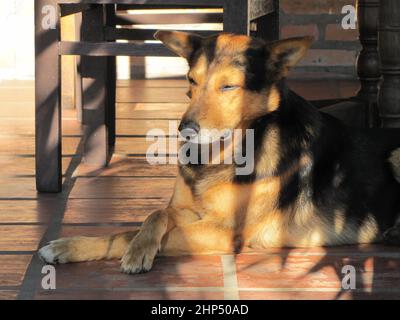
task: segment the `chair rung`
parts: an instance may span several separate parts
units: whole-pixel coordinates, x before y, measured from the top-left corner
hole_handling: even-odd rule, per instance
[[[135,44],[131,43],[95,42],[75,42],[63,41],[59,43],[59,55],[71,55],[94,56],[177,56],[167,49],[161,44],[155,43]]]
[[[90,9],[90,5],[86,4],[73,4],[71,5],[62,5],[60,6],[61,10],[60,12],[62,17],[82,12],[86,10]]]
[[[153,35],[159,29],[133,29],[123,28],[105,27],[105,34],[106,40],[134,40],[139,41],[150,40],[154,40]],[[210,36],[216,34],[221,31],[214,31],[184,30],[180,31],[195,33],[204,36]]]
[[[170,5],[206,6],[214,7],[217,6],[223,6],[225,0],[58,0],[58,4],[123,4],[136,5],[140,4],[153,5],[162,5],[166,7]]]
[[[179,13],[161,14],[153,13],[155,14],[140,14],[118,13],[114,19],[114,25],[134,25],[159,24],[190,24],[213,23],[223,23],[223,18],[221,12],[212,12],[210,13],[197,13],[183,14]]]
[[[140,4],[122,5],[117,5],[117,11],[120,10],[132,10],[151,9],[177,9],[198,8],[222,8],[222,4],[217,4],[213,3],[207,6],[206,4],[206,7],[202,1],[201,2],[201,3],[194,5],[171,5],[165,6],[165,4],[157,5]]]

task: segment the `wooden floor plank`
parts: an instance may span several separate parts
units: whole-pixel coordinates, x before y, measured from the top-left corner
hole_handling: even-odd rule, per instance
[[[0,120],[4,122],[9,121],[23,121],[34,122],[35,116],[34,112],[35,108],[33,101],[25,102],[11,101],[13,102],[8,102],[3,104],[0,109]],[[62,112],[63,122],[72,120],[76,122],[76,125],[80,124],[76,120],[76,110],[70,109],[63,109]]]
[[[261,291],[253,290],[239,291],[239,296],[241,300],[400,300],[400,294],[397,292],[393,292],[389,289],[383,292],[380,290],[371,291],[356,290],[352,290],[340,292],[337,290],[320,291],[316,290],[314,292],[312,288],[289,290],[287,291],[276,288],[276,290],[271,290]]]
[[[61,237],[65,237],[86,236],[95,237],[109,235],[116,234],[129,231],[133,231],[139,228],[135,226],[105,226],[101,225],[97,226],[86,226],[62,225],[59,236]]]
[[[134,276],[121,273],[120,268],[120,263],[118,260],[104,261],[56,266],[57,276],[57,290],[69,289],[80,290],[91,289],[93,290],[98,289],[119,291],[128,289],[144,291],[148,288],[162,292],[164,287],[176,287],[180,288],[191,287],[201,288],[212,287],[223,287],[223,279],[221,262],[219,256],[197,256],[195,257],[162,257],[156,258],[152,272],[144,274],[139,274]]]
[[[34,140],[33,135],[34,129],[32,120],[18,119],[11,121],[8,119],[1,119],[0,123],[5,122],[4,129],[0,135],[0,155],[33,155],[34,151]],[[123,119],[117,121],[117,134],[122,135],[135,135],[144,136],[154,129],[162,130],[167,134],[177,134],[176,130],[172,130],[179,125],[178,121],[169,122],[168,120],[129,120]],[[73,120],[64,120],[63,136],[70,135],[77,137],[63,137],[63,155],[72,155],[76,153],[76,149],[80,139],[78,136],[82,134],[80,124]],[[117,142],[121,148],[116,150],[117,152],[130,153],[134,154],[139,153],[144,153],[143,144],[139,143],[140,147],[137,153],[130,148],[126,148],[126,145],[130,143],[120,139]],[[29,136],[13,136],[17,135],[31,135]],[[171,126],[171,131],[169,128]]]
[[[4,89],[11,88],[33,88],[34,86],[34,80],[30,80],[10,79],[1,79],[0,82],[0,88],[6,88]]]
[[[7,286],[20,286],[22,282],[25,272],[32,257],[31,255],[0,255],[0,286],[4,287]]]
[[[240,288],[279,288],[283,289],[298,288],[330,289],[333,291],[340,291],[342,287],[342,267],[346,265],[351,265],[355,267],[356,271],[356,287],[360,289],[380,290],[386,288],[392,289],[397,288],[400,296],[400,274],[396,271],[400,266],[400,257],[385,257],[375,256],[372,252],[369,256],[359,256],[354,254],[318,256],[305,254],[301,255],[276,256],[254,255],[239,255],[237,258],[237,266],[238,284]]]
[[[0,177],[18,177],[35,176],[35,159],[33,156],[29,157],[25,157],[11,156],[12,157],[4,156],[0,156]],[[72,160],[72,157],[63,157],[62,162],[62,167],[63,173],[64,175]]]
[[[3,103],[12,102],[16,100],[16,99],[20,102],[27,102],[34,101],[34,87],[28,86],[30,87],[18,87],[20,88],[12,87],[8,87],[4,88],[0,86],[0,99]]]
[[[115,153],[109,165],[106,167],[100,167],[83,163],[79,165],[78,169],[75,172],[74,176],[79,176],[94,177],[98,176],[131,177],[175,177],[177,173],[177,166],[172,164],[158,165],[152,165],[144,157],[125,157]]]
[[[351,293],[345,292],[338,297],[338,292],[336,291],[326,292],[299,290],[295,291],[290,291],[288,292],[284,291],[270,292],[248,291],[239,291],[239,296],[241,300],[338,300],[351,300],[352,298]]]
[[[145,81],[141,80],[136,80],[130,79],[132,80],[117,80],[117,87],[120,88],[128,87],[129,88],[140,88],[147,87],[145,88],[151,87],[160,88],[187,88],[188,84],[187,80],[184,79],[180,80],[168,79],[167,81],[162,79],[149,79]]]
[[[50,292],[48,291],[39,291],[35,297],[35,299],[42,300],[117,300],[224,300],[224,292],[217,292],[201,290],[197,291],[174,291],[158,290],[160,291],[148,291],[144,290],[136,291],[94,290],[85,290],[79,289],[77,290],[58,290]],[[1,298],[1,291],[0,293],[0,300]]]
[[[117,111],[133,112],[136,111],[159,111],[157,112],[164,111],[177,111],[184,112],[188,109],[189,103],[171,103],[167,102],[159,103],[133,103],[127,102],[129,103],[117,103]]]
[[[154,211],[164,208],[168,205],[168,199],[126,199],[122,200],[118,199],[70,199],[67,204],[64,215],[63,223],[68,224],[77,224],[94,223],[98,224],[113,223],[142,223],[146,217]]]
[[[187,103],[190,101],[186,95],[188,88],[173,88],[173,95],[170,88],[152,88],[144,87],[136,90],[132,88],[117,88],[117,103],[125,102],[129,102],[131,103],[135,102],[148,103],[164,103],[166,102]]]
[[[181,108],[172,108],[176,104],[165,103],[165,106],[161,106],[160,104],[149,104],[123,103],[119,103],[117,109],[117,119],[164,119],[179,120],[182,116],[185,111],[187,104],[180,104]]]
[[[16,300],[19,292],[16,290],[0,290],[0,301],[3,300]]]
[[[48,223],[57,207],[61,205],[59,200],[43,199],[45,200],[0,200],[0,224],[4,224],[33,223]]]
[[[149,119],[141,120],[119,119],[117,122],[117,135],[140,135],[145,136],[155,132],[154,130],[161,131],[166,135],[177,135],[178,133],[179,121],[175,120],[157,120]]]
[[[21,155],[34,155],[35,151],[35,144],[34,137],[20,137],[0,136],[0,156]],[[147,141],[143,138],[129,137],[119,137],[116,142],[115,152],[118,153],[130,155],[146,155],[148,148],[155,143],[158,139],[152,139],[155,141]],[[81,137],[63,137],[62,144],[62,148],[63,156],[69,156],[77,154],[78,146],[81,141]],[[160,144],[159,152],[165,155],[168,151],[168,145],[166,140],[166,144]]]
[[[148,176],[171,177],[175,177],[177,170],[176,165],[171,164],[155,165],[151,164],[143,157],[130,157],[115,153],[108,167],[100,167],[83,163],[79,165],[78,169],[74,172],[74,176],[115,176],[138,177]],[[33,177],[35,173],[35,161],[34,157],[20,157],[16,156],[12,157],[0,157],[0,177],[6,178],[17,177]],[[62,159],[63,175],[71,164],[72,158],[67,156]],[[125,152],[134,152],[134,150],[125,150]]]
[[[42,226],[10,225],[0,225],[0,251],[34,251],[38,249],[38,245],[42,237],[46,227]]]
[[[35,179],[33,178],[0,178],[0,199],[28,198],[35,199],[37,198],[37,194],[36,190]]]
[[[29,135],[34,136],[35,132],[35,124],[33,118],[0,118],[0,125],[2,129],[0,135],[6,135],[25,136]],[[63,135],[81,135],[82,133],[81,124],[74,119],[63,119],[62,124],[62,129]]]
[[[175,155],[178,153],[178,149],[175,151],[174,149],[170,154],[169,146],[169,142],[174,143],[173,141],[177,141],[177,138],[171,138],[161,137],[159,138],[155,137],[148,141],[142,138],[130,137],[117,138],[115,149],[116,153],[128,155],[141,155],[145,156],[149,152],[150,152],[149,148],[152,146],[157,146],[157,150],[158,155],[166,155],[168,154]],[[156,152],[150,153],[151,155],[155,154],[157,156]]]
[[[252,248],[244,248],[244,253],[248,254],[264,256],[269,255],[282,257],[291,256],[330,256],[346,256],[344,255],[366,257],[373,255],[376,256],[381,252],[381,256],[389,257],[393,256],[394,257],[400,256],[398,249],[396,247],[380,245],[381,244],[365,244],[363,245],[350,245],[327,247],[294,248],[277,248],[275,247],[258,249]]]
[[[175,178],[132,178],[110,177],[98,177],[94,178],[78,177],[74,187],[70,195],[70,199],[107,199],[118,198],[123,199],[146,198],[155,198],[168,199],[172,194]]]
[[[21,155],[35,155],[35,138],[32,136],[23,137],[21,136],[0,136],[0,156]],[[62,140],[62,151],[63,155],[72,155],[76,153],[78,145],[82,138],[76,137],[64,137]]]
[[[0,118],[34,118],[35,116],[35,109],[34,100],[27,102],[21,102],[17,100],[5,102],[0,100],[2,104],[0,110]]]

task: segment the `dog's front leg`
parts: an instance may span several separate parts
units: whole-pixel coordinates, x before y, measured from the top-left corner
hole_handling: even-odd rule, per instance
[[[242,239],[244,235],[239,235],[234,232],[234,229],[212,221],[200,220],[192,223],[175,227],[165,235],[162,242],[162,246],[160,254],[164,256],[190,255],[203,254],[231,254],[241,250],[242,246],[246,245],[246,241]]]
[[[172,228],[171,219],[168,219],[168,209],[160,210],[153,213],[146,219],[137,235],[132,240],[128,246],[126,251],[122,259],[121,267],[123,272],[128,273],[141,273],[149,271],[152,267],[154,259],[161,246],[161,240],[169,228]]]

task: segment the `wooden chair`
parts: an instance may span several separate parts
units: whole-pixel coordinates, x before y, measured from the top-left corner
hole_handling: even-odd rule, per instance
[[[138,5],[115,5],[114,12],[110,11],[112,27],[107,26],[105,32],[105,36],[107,40],[130,40],[139,41],[154,40],[153,35],[160,28],[154,29],[150,28],[136,29],[131,28],[140,25],[155,25],[168,27],[170,24],[183,26],[179,30],[190,32],[195,32],[204,36],[212,35],[218,32],[214,30],[207,30],[195,31],[191,29],[184,29],[186,25],[214,23],[215,24],[223,24],[224,31],[241,34],[250,34],[259,36],[270,40],[279,38],[279,26],[278,22],[279,14],[279,1],[275,0],[271,1],[259,0],[258,1],[244,2],[227,1],[225,5],[221,8],[221,1],[200,1],[195,5],[151,5],[146,3]],[[166,9],[205,9],[205,11],[196,11],[189,14],[185,14],[174,12],[167,14],[161,12]],[[133,12],[138,10],[142,11],[148,11],[148,14],[130,14],[126,11]],[[209,9],[217,9],[208,13]],[[250,12],[246,13],[248,5]],[[152,14],[152,10],[158,11]],[[115,28],[116,24],[120,27]]]
[[[82,121],[84,125],[84,161],[101,165],[106,165],[111,157],[115,141],[115,56],[121,55],[132,56],[169,56],[173,55],[163,45],[156,43],[131,44],[114,42],[117,39],[146,39],[154,31],[138,32],[117,29],[116,24],[125,22],[116,13],[116,5],[159,6],[163,8],[188,6],[192,7],[223,8],[222,19],[225,31],[240,34],[250,34],[251,22],[256,23],[258,35],[270,40],[279,38],[278,0],[101,0],[36,0],[35,7],[36,103],[36,184],[38,192],[60,192],[62,187],[61,182],[61,119],[60,96],[60,55],[75,55],[81,57],[80,68],[80,75],[82,79]],[[78,41],[60,41],[60,28],[59,17],[82,12],[81,31]],[[42,19],[52,19],[43,14],[51,15],[53,12],[55,22],[54,26],[47,27]]]
[[[156,30],[151,28],[141,29],[131,29],[136,25],[154,24],[167,26],[168,24],[181,25],[199,23],[223,23],[223,31],[241,34],[251,34],[270,40],[275,40],[279,38],[279,2],[275,0],[230,1],[226,0],[219,1],[175,0],[165,4],[121,4],[102,6],[83,12],[81,39],[85,41],[101,41],[114,42],[118,40],[142,41],[154,40],[153,36]],[[115,87],[116,71],[115,52],[111,58],[83,56],[81,61],[82,93],[83,121],[86,127],[84,153],[84,162],[99,165],[106,165],[111,157],[115,140]],[[90,73],[99,65],[103,65],[106,71],[104,75],[107,79],[98,83],[106,83],[105,89],[107,98],[106,111],[101,110],[95,115],[84,111],[98,109],[92,104],[94,100],[90,93],[93,82],[87,79],[98,78],[102,75]],[[180,14],[167,14],[163,13],[132,15],[125,12],[129,10],[137,10],[194,9],[221,9],[221,12],[210,13]],[[162,45],[156,45],[141,43],[142,53],[129,55],[142,56],[172,56],[173,54]],[[214,29],[199,32],[205,36],[217,33]],[[105,120],[107,132],[96,133]],[[103,22],[103,35],[98,34]],[[96,86],[92,91],[99,92],[100,88]],[[106,134],[108,137],[108,145],[104,143]],[[99,115],[105,115],[106,119],[98,118]],[[101,15],[105,17],[101,23]],[[94,34],[94,39],[89,35]]]
[[[357,72],[360,82],[360,89],[355,97],[347,99],[340,99],[334,103],[327,101],[319,101],[315,102],[316,106],[321,108],[321,111],[326,112],[340,119],[345,123],[352,126],[363,127],[372,127],[377,126],[379,119],[377,111],[377,101],[378,87],[381,77],[379,65],[378,48],[378,31],[377,24],[378,20],[379,0],[358,0],[358,19],[359,37],[362,48],[357,60]]]
[[[360,89],[355,97],[340,102],[330,106],[324,106],[324,103],[320,104],[321,110],[338,118],[350,126],[367,127],[400,127],[400,0],[358,0],[358,17],[359,37],[362,47],[357,62],[357,71],[360,82]]]

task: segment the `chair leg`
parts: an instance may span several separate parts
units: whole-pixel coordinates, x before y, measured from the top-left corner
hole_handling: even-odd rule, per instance
[[[61,110],[60,93],[61,89],[60,66],[60,58],[58,50],[58,43],[60,35],[60,25],[57,2],[56,0],[38,0],[34,2],[35,10],[35,70],[36,75],[35,80],[35,103],[36,123],[35,127],[36,139],[36,187],[39,192],[60,192],[62,188],[61,147]]]
[[[116,140],[116,57],[108,57],[107,66],[108,66],[107,79],[107,116],[106,114],[108,129],[108,137],[109,137],[108,141],[111,152],[113,152]]]
[[[116,75],[116,57],[108,57],[107,66],[108,66],[107,79],[107,122],[109,130],[108,135],[109,139],[109,144],[110,150],[114,150],[115,143],[116,137]],[[116,13],[115,5],[106,5],[106,25],[115,27],[115,17]]]
[[[83,162],[91,164],[101,166],[107,165],[111,157],[112,152],[109,141],[110,125],[108,118],[108,114],[109,108],[107,87],[108,83],[109,57],[95,57],[83,56],[81,59],[81,66],[83,90],[83,114],[84,136],[84,151]],[[94,5],[92,9],[84,12],[82,21],[81,36],[83,41],[93,42],[98,41],[104,41],[104,36],[101,31],[104,27],[105,9],[103,5]]]
[[[249,6],[250,0],[238,0],[234,1],[230,0],[224,0],[223,16],[224,32],[239,34],[249,35],[250,30],[249,11]]]
[[[381,71],[383,76],[383,80],[379,92],[379,108],[382,126],[389,128],[400,128],[400,38],[400,2],[396,0],[381,1],[379,17],[380,24],[379,29],[379,50],[381,61]]]
[[[377,101],[378,87],[380,79],[379,60],[377,45],[378,40],[377,35],[377,27],[379,4],[379,0],[358,0],[358,13],[359,37],[362,47],[357,63],[357,71],[361,85],[361,87],[357,95],[357,97],[365,103],[366,109],[364,111],[366,115],[366,127],[376,127],[378,124]]]
[[[81,63],[81,59],[80,55],[75,57],[76,68],[75,73],[76,71],[75,84],[75,107],[77,114],[77,120],[82,123],[83,111],[83,93],[82,84]],[[76,41],[80,41],[81,38],[80,33],[82,22],[82,14],[76,14],[75,17],[75,35]]]

